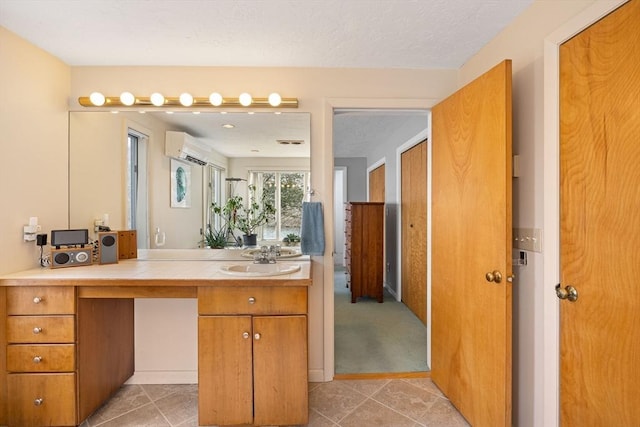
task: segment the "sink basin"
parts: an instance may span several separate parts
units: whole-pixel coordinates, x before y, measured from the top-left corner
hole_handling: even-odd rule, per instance
[[[282,247],[280,250],[280,256],[276,257],[279,259],[286,258],[290,258],[297,257],[302,255],[299,249]],[[261,250],[260,248],[253,248],[247,249],[242,251],[242,256],[248,258],[253,258],[255,253],[259,253]]]
[[[220,269],[223,273],[234,276],[247,277],[262,277],[282,275],[294,273],[300,270],[301,266],[298,264],[265,264],[243,263],[241,264],[225,265]]]

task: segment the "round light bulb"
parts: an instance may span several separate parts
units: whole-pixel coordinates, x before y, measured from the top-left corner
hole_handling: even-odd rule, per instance
[[[212,105],[217,107],[218,106],[222,105],[223,101],[223,99],[222,95],[216,92],[215,92],[210,95],[209,100]]]
[[[92,92],[94,93],[91,93],[89,98],[90,98],[91,103],[96,106],[103,106],[106,100],[105,96],[101,93],[97,92]]]
[[[120,100],[123,105],[130,106],[134,104],[135,102],[135,97],[132,93],[128,92],[122,92],[120,96]]]
[[[180,104],[186,107],[188,107],[192,105],[193,103],[193,97],[191,94],[187,93],[182,93],[179,98]]]
[[[150,97],[150,100],[153,105],[158,107],[163,105],[165,100],[164,96],[162,94],[155,92],[157,93],[153,93]]]
[[[252,98],[250,94],[248,93],[242,93],[239,97],[239,101],[241,105],[246,107],[247,106],[251,105],[252,101]]]
[[[281,96],[277,93],[273,93],[269,95],[268,100],[269,104],[274,107],[276,107],[280,105],[282,100]]]

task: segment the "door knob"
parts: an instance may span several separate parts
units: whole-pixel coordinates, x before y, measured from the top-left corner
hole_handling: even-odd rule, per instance
[[[575,302],[578,298],[578,292],[576,288],[570,285],[568,285],[563,289],[560,284],[557,284],[555,288],[557,297],[562,300],[566,299],[571,302]]]
[[[496,271],[486,273],[485,277],[488,282],[490,282],[501,283],[502,279],[502,275],[498,270],[494,270]]]

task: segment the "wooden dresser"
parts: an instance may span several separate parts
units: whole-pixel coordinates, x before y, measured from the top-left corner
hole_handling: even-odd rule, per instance
[[[383,277],[384,259],[383,255],[384,229],[384,202],[348,202],[346,206],[345,219],[345,238],[346,246],[345,250],[347,283],[351,290],[351,302],[355,303],[358,298],[364,296],[375,298],[381,303],[383,302]]]

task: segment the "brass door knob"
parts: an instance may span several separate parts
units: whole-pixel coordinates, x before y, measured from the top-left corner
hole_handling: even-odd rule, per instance
[[[486,273],[485,277],[488,282],[490,282],[501,283],[502,279],[502,275],[498,270],[494,270],[496,271]]]
[[[566,299],[571,302],[575,302],[578,298],[578,292],[576,288],[570,285],[565,286],[565,288],[561,288],[561,284],[557,284],[555,288],[556,294],[558,298],[562,300]]]

